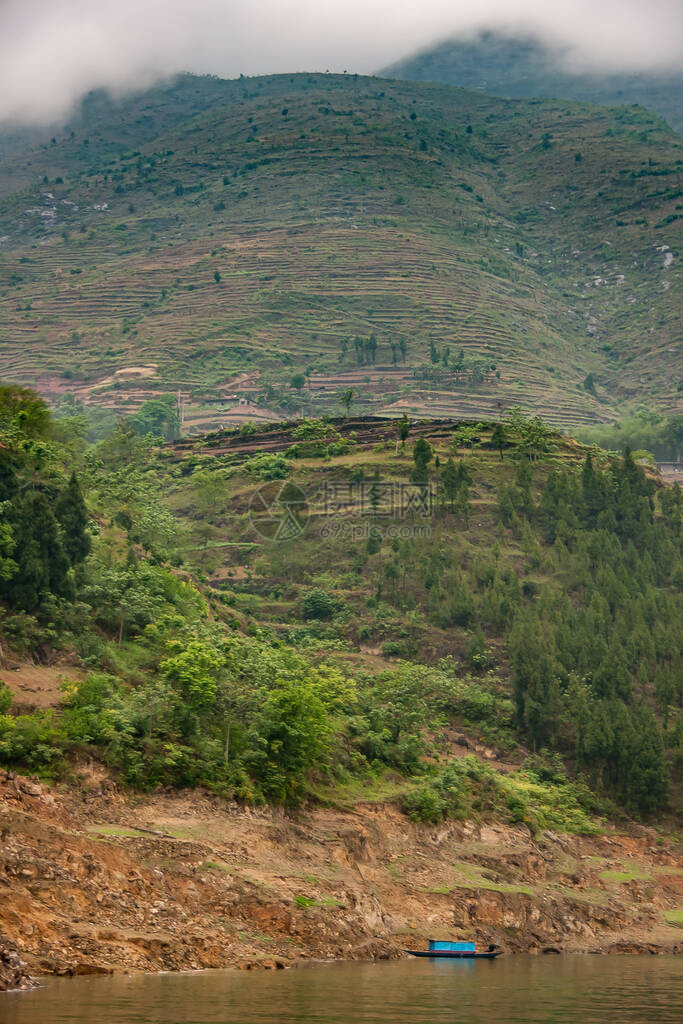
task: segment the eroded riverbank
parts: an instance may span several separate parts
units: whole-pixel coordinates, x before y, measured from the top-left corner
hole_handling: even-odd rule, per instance
[[[0,782],[0,934],[6,948],[17,952],[33,973],[76,974],[234,967],[284,967],[315,959],[379,959],[400,957],[403,947],[423,945],[428,935],[475,936],[481,942],[495,941],[508,952],[582,951],[599,952],[676,952],[683,948],[683,934],[676,924],[683,886],[681,852],[646,829],[589,838],[546,833],[533,838],[525,826],[452,822],[437,826],[416,826],[391,805],[360,805],[349,811],[318,808],[291,815],[269,809],[246,810],[204,793],[161,794],[135,799],[120,792],[108,778],[95,770],[76,790],[54,789],[17,776]]]

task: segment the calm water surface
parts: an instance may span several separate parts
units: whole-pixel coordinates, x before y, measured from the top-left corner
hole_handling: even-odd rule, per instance
[[[364,1024],[555,1024],[674,1024],[683,1022],[683,959],[674,957],[647,957],[552,956],[548,957],[505,957],[494,963],[409,961],[374,964],[340,964],[277,972],[212,971],[192,974],[48,980],[40,991],[0,995],[0,1022],[8,1024],[263,1024],[273,1022],[280,1024],[334,1024],[360,1022]]]

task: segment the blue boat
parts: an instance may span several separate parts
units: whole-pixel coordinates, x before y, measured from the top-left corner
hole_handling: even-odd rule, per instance
[[[429,949],[420,951],[410,950],[403,951],[414,957],[450,959],[494,959],[502,954],[502,950],[491,944],[486,951],[477,952],[475,942],[458,942],[429,940]]]

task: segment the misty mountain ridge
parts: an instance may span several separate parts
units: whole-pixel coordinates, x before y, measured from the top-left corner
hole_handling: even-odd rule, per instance
[[[612,106],[638,104],[661,116],[678,131],[683,130],[683,74],[672,72],[631,72],[571,70],[565,53],[531,36],[513,36],[488,30],[471,38],[452,39],[394,64],[382,73],[389,76],[408,80],[442,82],[509,98],[547,97]]]

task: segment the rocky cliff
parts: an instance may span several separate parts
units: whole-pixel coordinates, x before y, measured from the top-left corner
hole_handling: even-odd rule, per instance
[[[413,824],[391,805],[360,805],[347,811],[317,808],[290,814],[270,809],[245,809],[203,793],[161,794],[137,799],[122,793],[100,769],[92,766],[71,790],[55,789],[19,776],[0,780],[0,950],[0,988],[26,983],[15,953],[33,973],[81,974],[131,970],[150,971],[231,966],[278,968],[309,959],[399,957],[405,947],[421,948],[429,936],[476,937],[480,943],[496,942],[508,952],[590,951],[594,952],[679,951],[683,946],[679,920],[683,878],[680,851],[650,830],[639,828],[589,838],[545,833],[533,837],[525,826],[453,822],[436,827]]]

